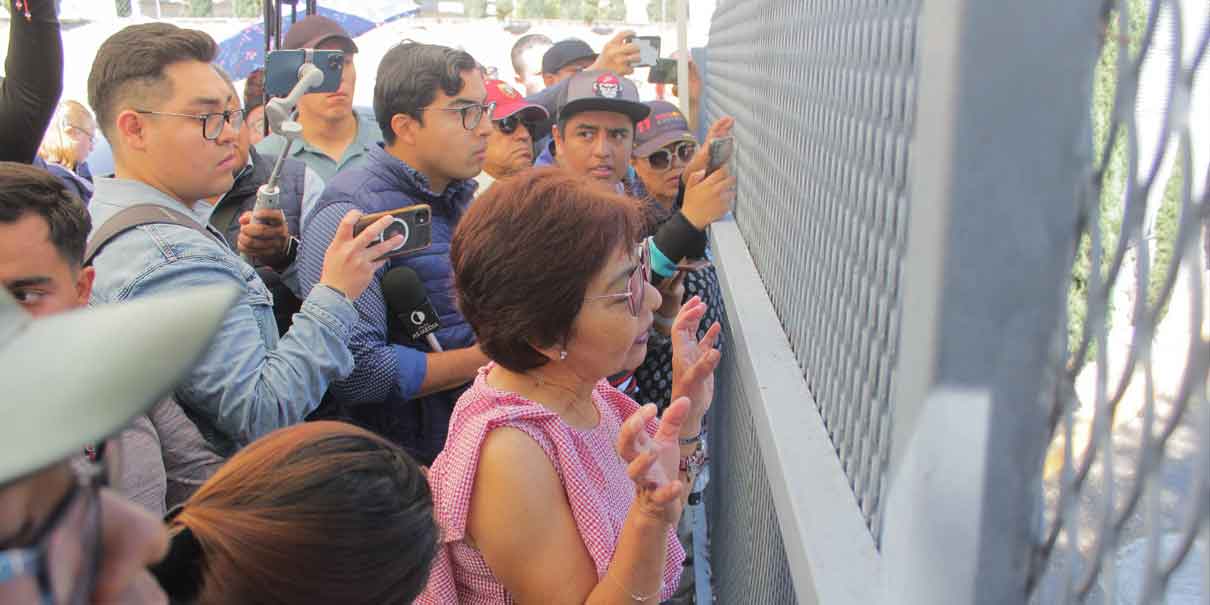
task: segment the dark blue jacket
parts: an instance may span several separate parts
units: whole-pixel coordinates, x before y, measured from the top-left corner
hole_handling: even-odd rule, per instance
[[[451,410],[463,388],[416,398],[426,374],[428,346],[424,343],[391,341],[393,318],[387,309],[380,283],[386,270],[400,265],[413,268],[420,277],[442,322],[436,338],[446,351],[471,346],[475,341],[473,332],[456,308],[449,248],[455,228],[473,198],[476,186],[473,180],[452,182],[441,195],[431,190],[425,177],[379,147],[371,151],[366,165],[339,173],[328,182],[324,194],[305,219],[299,268],[303,288],[305,292],[319,280],[324,253],[342,217],[352,208],[368,214],[420,203],[432,206],[432,246],[412,255],[396,258],[380,271],[355,304],[361,317],[349,343],[355,359],[355,369],[347,379],[334,383],[330,392],[335,402],[359,422],[402,444],[423,462],[430,462],[443,446]]]

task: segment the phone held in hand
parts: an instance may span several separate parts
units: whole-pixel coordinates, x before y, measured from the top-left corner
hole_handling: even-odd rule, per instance
[[[397,246],[377,260],[399,257],[428,248],[431,244],[431,207],[426,204],[419,204],[362,216],[354,226],[354,235],[360,234],[363,230],[383,217],[390,215],[392,222],[371,244],[378,244],[398,235],[403,235],[403,241]]]
[[[304,63],[312,63],[325,75],[322,84],[308,92],[334,92],[339,89],[343,73],[344,61],[344,52],[337,50],[295,49],[297,50],[276,50],[269,53],[266,60],[265,75],[265,95],[272,97],[287,97],[299,80],[298,71]]]
[[[709,146],[709,154],[706,172],[707,177],[729,162],[734,152],[734,138],[729,136],[716,139],[712,141]]]
[[[648,82],[654,84],[662,83],[667,84],[676,83],[677,75],[677,61],[673,59],[660,58],[657,62],[651,69],[648,76]]]
[[[660,59],[661,47],[661,40],[659,36],[636,36],[632,42],[639,47],[640,53],[640,58],[639,62],[635,64],[636,67],[655,66]]]

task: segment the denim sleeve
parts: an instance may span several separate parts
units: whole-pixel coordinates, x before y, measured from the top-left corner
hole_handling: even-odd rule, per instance
[[[264,308],[256,308],[256,292],[249,292],[250,285],[238,269],[238,259],[196,255],[179,258],[146,272],[130,286],[127,296],[134,297],[217,283],[235,283],[246,292],[241,301],[228,312],[208,351],[190,373],[178,392],[191,404],[209,417],[218,429],[242,445],[276,429],[299,423],[318,406],[330,382],[352,371],[353,360],[347,346],[350,330],[356,319],[355,311],[346,299],[328,288],[319,288],[306,299],[291,328],[274,349],[267,345],[263,321],[273,322],[271,307],[266,297]]]
[[[412,398],[419,390],[427,371],[427,357],[425,352],[390,343],[387,328],[387,311],[380,284],[386,267],[379,269],[367,288],[354,303],[359,318],[353,328],[349,346],[355,360],[354,369],[348,377],[332,384],[333,394],[342,402],[351,404],[374,403],[397,399],[404,400]],[[357,208],[350,202],[337,202],[322,208],[309,218],[305,228],[299,262],[301,280],[304,288],[311,288],[318,282],[322,269],[324,252],[333,239],[342,218],[348,211]]]

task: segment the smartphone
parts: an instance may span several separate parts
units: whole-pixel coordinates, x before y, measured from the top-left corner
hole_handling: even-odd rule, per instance
[[[706,176],[710,175],[729,162],[734,152],[734,138],[730,136],[713,140],[709,146],[709,153],[708,162],[706,170]]]
[[[648,66],[654,66],[660,60],[661,44],[661,40],[659,36],[637,36],[632,40],[640,48],[640,61],[634,65],[637,67]]]
[[[337,50],[295,49],[297,50],[278,50],[270,52],[266,60],[264,89],[267,96],[276,97],[287,97],[298,81],[298,72],[303,63],[310,62],[320,69],[324,75],[324,80],[319,87],[312,89],[308,92],[335,92],[340,86],[344,64],[344,52]]]
[[[694,259],[685,258],[675,266],[678,271],[689,272],[695,272],[709,267],[712,263],[708,260],[704,258]]]
[[[677,79],[677,61],[673,59],[660,58],[655,65],[651,67],[648,77],[648,82],[654,84],[658,83],[675,84]]]
[[[382,256],[378,260],[402,256],[428,248],[431,244],[431,207],[426,204],[418,204],[387,211],[365,215],[354,225],[355,236],[382,217],[387,216],[392,217],[392,223],[371,243],[376,244],[385,241],[396,235],[403,235],[403,242]]]

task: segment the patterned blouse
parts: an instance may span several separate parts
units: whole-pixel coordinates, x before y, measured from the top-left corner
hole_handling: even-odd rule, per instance
[[[476,470],[483,441],[493,428],[508,427],[524,431],[543,448],[565,489],[577,528],[601,580],[607,571],[636,491],[615,446],[623,420],[639,409],[636,403],[603,380],[594,389],[593,399],[600,413],[600,422],[595,429],[579,430],[567,425],[557,414],[534,402],[513,393],[494,389],[485,380],[493,364],[482,368],[469,390],[460,398],[454,410],[444,451],[437,457],[429,473],[437,519],[442,530],[442,542],[426,588],[417,604],[494,604],[515,602],[492,572],[479,551],[466,542],[466,526]],[[667,557],[664,567],[661,600],[669,598],[678,584],[685,554],[672,527],[667,533]],[[649,433],[655,435],[656,419],[647,426]]]

